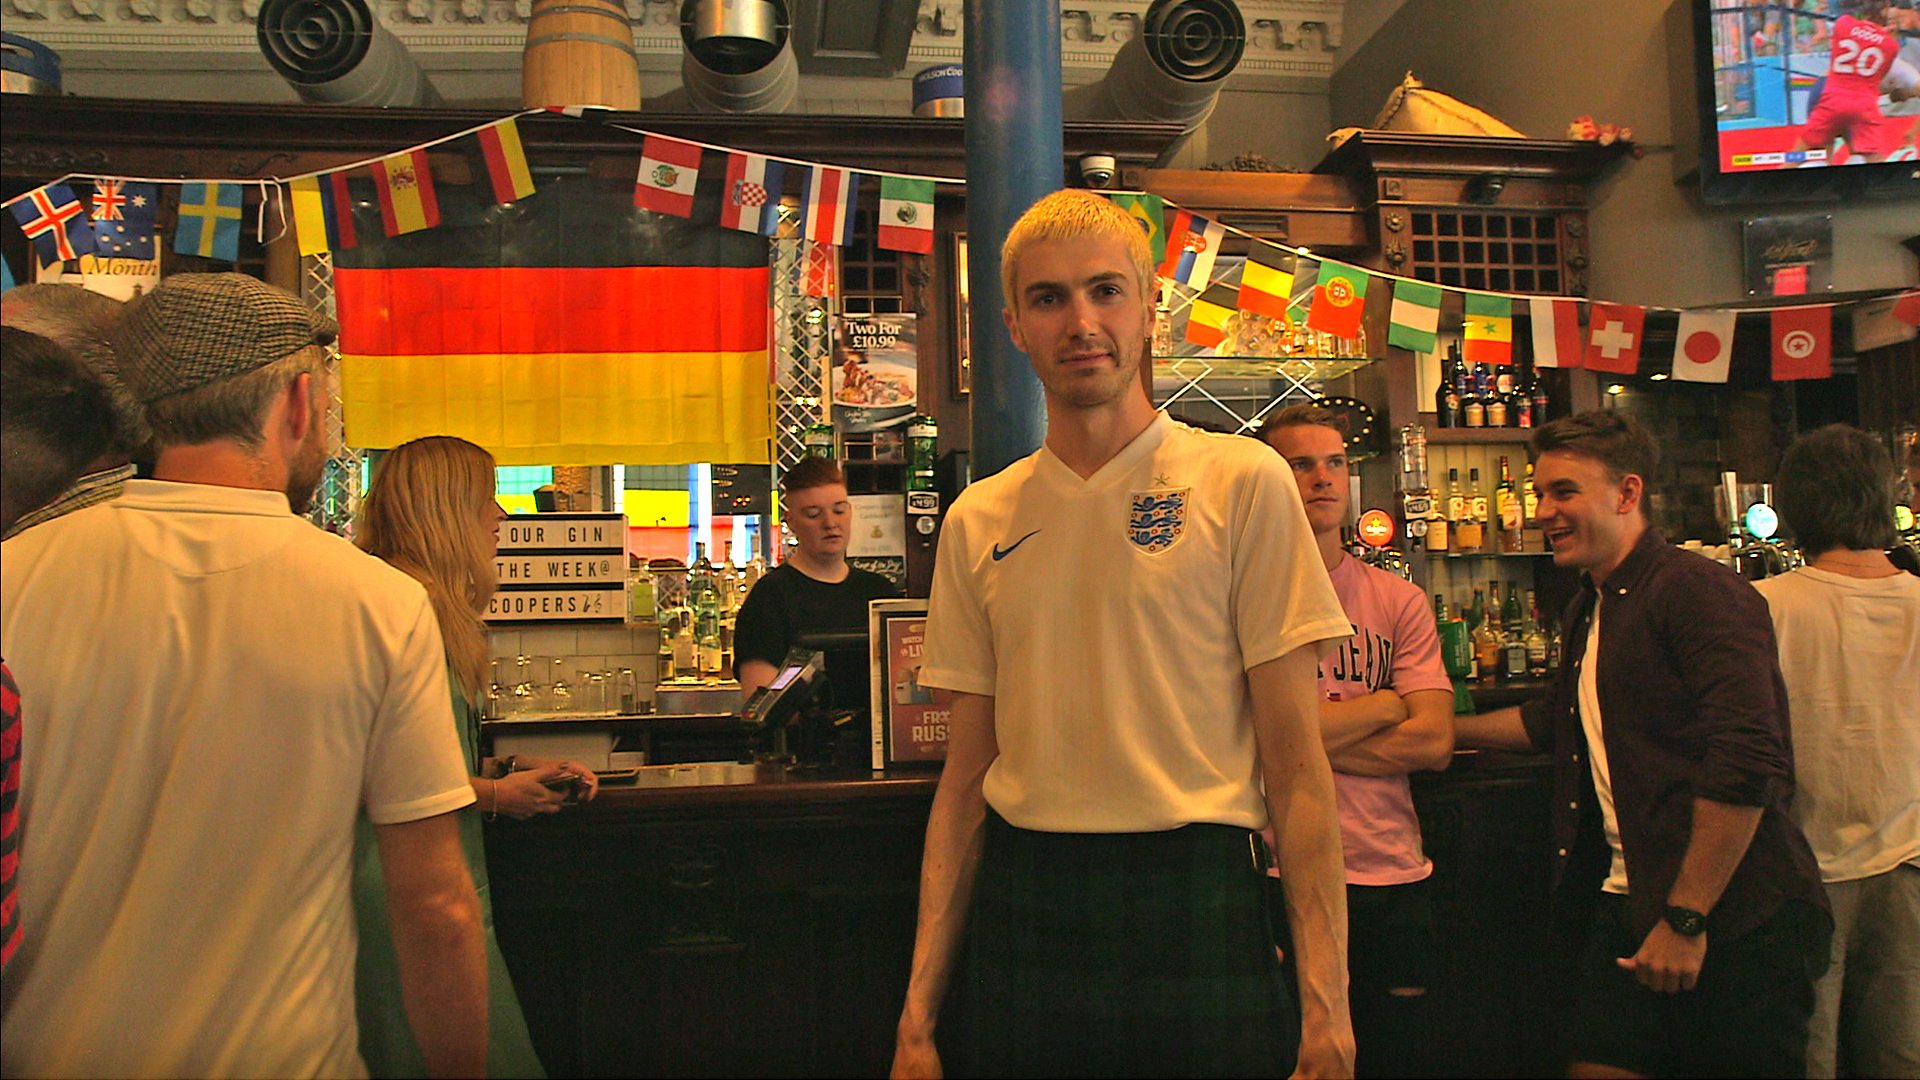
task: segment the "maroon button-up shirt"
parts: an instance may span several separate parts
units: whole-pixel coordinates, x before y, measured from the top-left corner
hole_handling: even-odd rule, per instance
[[[1788,707],[1770,616],[1763,598],[1745,580],[1714,561],[1672,546],[1650,527],[1615,571],[1597,586],[1588,576],[1563,617],[1563,660],[1550,695],[1522,706],[1523,721],[1535,747],[1555,757],[1554,835],[1557,890],[1597,891],[1607,861],[1573,857],[1599,843],[1587,743],[1578,711],[1577,687],[1597,592],[1606,606],[1596,681],[1616,816],[1628,879],[1629,903],[1638,933],[1647,933],[1660,920],[1689,842],[1694,798],[1764,809],[1754,839],[1709,918],[1710,935],[1729,940],[1767,920],[1783,900],[1800,899],[1827,907],[1812,851],[1787,811],[1794,790]]]

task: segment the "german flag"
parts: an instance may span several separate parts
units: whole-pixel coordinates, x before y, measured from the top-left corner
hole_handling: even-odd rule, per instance
[[[428,434],[455,434],[488,448],[502,464],[670,464],[703,461],[767,463],[770,459],[772,430],[768,346],[768,276],[765,238],[636,210],[628,183],[606,184],[587,177],[559,177],[544,184],[539,197],[499,208],[484,177],[466,192],[445,188],[440,228],[381,240],[379,228],[364,228],[362,246],[337,257],[335,276],[347,442],[379,449]]]

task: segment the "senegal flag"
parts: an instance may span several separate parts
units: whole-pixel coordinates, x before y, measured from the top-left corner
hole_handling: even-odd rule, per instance
[[[432,433],[461,436],[486,447],[503,464],[667,464],[706,461],[766,463],[771,448],[767,243],[762,237],[635,209],[629,182],[604,183],[583,175],[544,181],[537,196],[501,207],[484,176],[469,191],[443,186],[440,228],[386,238],[369,208],[360,207],[362,246],[336,253],[335,288],[341,330],[342,386],[347,443],[378,449]]]
[[[1467,292],[1464,299],[1462,356],[1467,362],[1505,365],[1512,363],[1512,305],[1509,297]]]
[[[1350,340],[1359,336],[1364,308],[1368,277],[1364,270],[1330,260],[1323,260],[1320,265],[1312,302],[1306,320],[1306,327]]]

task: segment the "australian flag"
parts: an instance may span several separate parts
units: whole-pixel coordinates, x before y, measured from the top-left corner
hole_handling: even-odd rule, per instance
[[[92,224],[95,256],[103,258],[154,259],[157,251],[156,236],[157,185],[111,179],[96,180],[92,201]]]

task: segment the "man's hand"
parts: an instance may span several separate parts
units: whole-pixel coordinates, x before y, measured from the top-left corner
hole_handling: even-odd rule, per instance
[[[1659,993],[1673,993],[1693,990],[1697,983],[1707,950],[1707,933],[1689,937],[1679,934],[1662,921],[1650,932],[1634,956],[1615,960],[1620,967],[1633,973],[1639,983]]]
[[[1326,1028],[1314,1030],[1303,1027],[1298,1059],[1291,1077],[1301,1080],[1313,1078],[1352,1078],[1355,1074],[1355,1045],[1350,1029],[1342,1028],[1336,1031]]]

